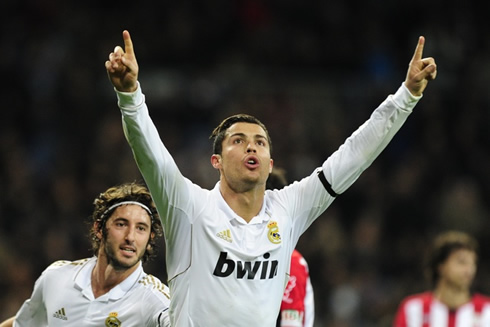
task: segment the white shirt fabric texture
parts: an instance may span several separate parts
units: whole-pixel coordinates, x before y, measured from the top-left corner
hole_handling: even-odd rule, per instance
[[[310,278],[308,275],[307,283],[306,296],[304,301],[305,303],[305,321],[304,326],[307,327],[313,327],[314,325],[315,308],[314,297],[314,293]]]
[[[105,294],[95,299],[91,285],[91,274],[96,262],[96,257],[74,261],[58,261],[50,265],[41,275],[36,282],[31,298],[25,301],[16,316],[13,327],[38,327],[47,326],[54,327],[81,326],[94,327],[109,326],[138,327],[142,326],[163,327],[170,327],[168,311],[169,305],[169,289],[157,278],[144,272],[140,261],[138,268],[129,277]]]
[[[262,210],[248,223],[237,215],[226,203],[219,190],[219,181],[212,190],[203,189],[183,176],[163,143],[151,118],[140,86],[132,93],[116,92],[122,115],[124,132],[133,152],[137,164],[151,192],[163,223],[166,243],[167,270],[172,298],[170,309],[170,318],[173,327],[210,326],[248,327],[252,326],[271,327],[275,325],[288,277],[291,254],[300,236],[327,208],[335,198],[327,192],[317,174],[323,174],[335,193],[340,194],[346,190],[373,161],[386,146],[405,121],[420,98],[412,95],[403,84],[395,94],[390,96],[374,111],[369,119],[345,141],[343,145],[309,176],[280,190],[266,190]]]

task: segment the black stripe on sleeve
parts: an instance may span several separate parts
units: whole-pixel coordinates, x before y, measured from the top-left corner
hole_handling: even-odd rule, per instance
[[[338,195],[332,188],[330,184],[326,179],[324,175],[323,170],[320,170],[318,173],[318,177],[328,193],[333,197],[335,197]]]
[[[161,311],[158,317],[158,327],[164,327],[161,323],[162,315],[169,309],[167,308],[166,308],[162,311]]]
[[[161,312],[158,317],[158,321],[157,319],[158,323],[158,327],[162,327],[161,322],[161,317],[163,313],[164,312]]]

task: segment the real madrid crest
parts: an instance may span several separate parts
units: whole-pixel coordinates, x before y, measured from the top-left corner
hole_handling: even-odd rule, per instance
[[[279,232],[279,228],[276,221],[272,221],[267,225],[268,229],[268,239],[274,244],[279,244],[281,241],[281,237]]]
[[[105,321],[105,326],[108,327],[118,327],[122,326],[122,325],[121,321],[117,318],[118,314],[117,312],[111,312]]]

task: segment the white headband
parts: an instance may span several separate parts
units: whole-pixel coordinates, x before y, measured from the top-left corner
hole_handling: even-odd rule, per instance
[[[131,204],[140,206],[141,207],[147,211],[151,219],[152,222],[153,220],[153,215],[150,209],[145,205],[139,202],[135,201],[121,201],[123,202],[119,202],[113,205],[103,212],[102,217],[103,217],[109,212],[115,208],[120,206],[125,205]]]

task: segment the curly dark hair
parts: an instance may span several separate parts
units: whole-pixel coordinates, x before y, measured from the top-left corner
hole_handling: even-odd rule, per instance
[[[425,273],[427,278],[433,287],[436,285],[440,278],[439,271],[439,265],[445,262],[453,252],[461,249],[465,249],[473,252],[478,256],[478,243],[476,239],[467,233],[458,231],[448,231],[438,235],[434,240],[431,249],[426,256],[425,265]]]
[[[94,210],[88,222],[90,225],[90,235],[93,253],[97,255],[99,250],[101,241],[107,239],[107,231],[106,224],[112,213],[117,207],[111,208],[115,204],[126,201],[133,201],[141,203],[151,211],[151,234],[145,254],[143,255],[142,262],[146,262],[147,260],[156,256],[156,239],[164,234],[160,219],[150,193],[146,187],[137,183],[133,182],[111,187],[97,197],[94,201]],[[102,240],[97,237],[99,231],[102,235]]]
[[[222,143],[225,137],[226,132],[233,124],[241,122],[248,123],[257,124],[265,131],[268,143],[269,143],[270,152],[272,153],[272,142],[268,131],[264,124],[258,119],[253,116],[246,114],[236,114],[225,119],[215,128],[209,138],[213,140],[213,154],[222,154]]]

